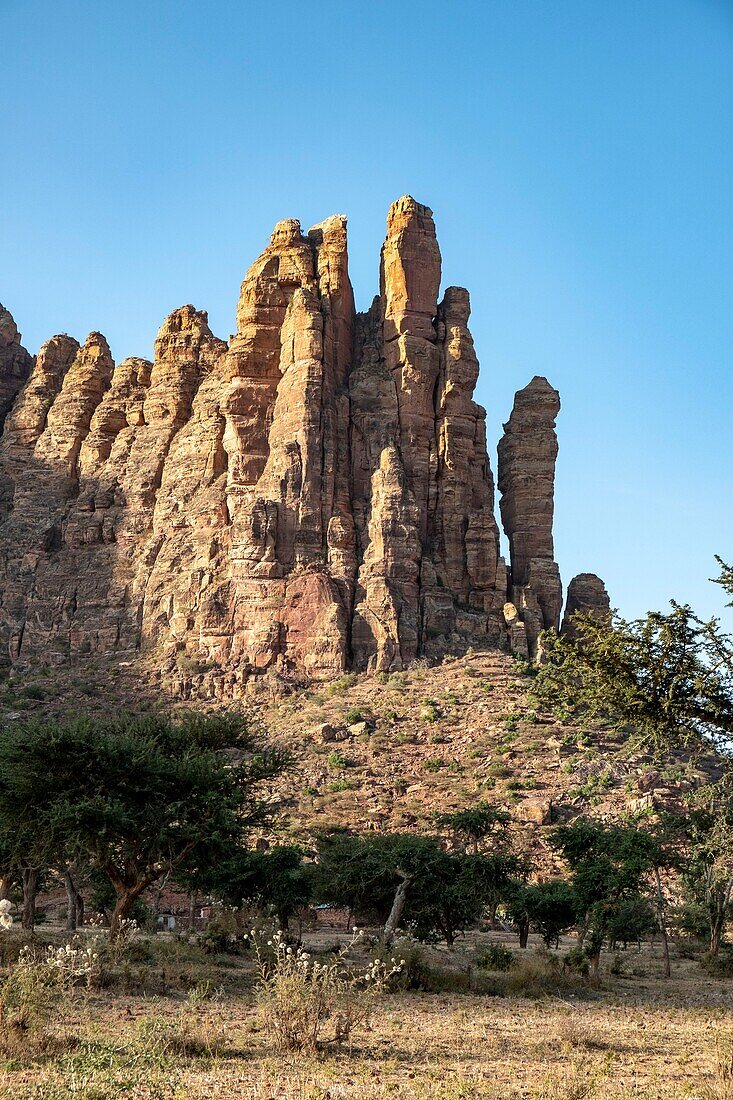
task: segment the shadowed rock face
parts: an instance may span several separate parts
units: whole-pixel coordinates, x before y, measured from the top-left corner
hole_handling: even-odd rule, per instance
[[[0,430],[18,392],[29,377],[33,364],[33,358],[21,343],[21,337],[11,314],[0,303]]]
[[[500,451],[502,513],[512,549],[511,578],[499,556],[493,481],[486,452],[485,411],[472,400],[479,368],[469,329],[470,302],[466,290],[449,286],[439,302],[441,260],[431,211],[406,195],[391,206],[382,253],[379,295],[367,313],[356,314],[348,270],[346,218],[334,215],[305,233],[294,218],[280,222],[241,285],[236,332],[227,343],[211,334],[206,313],[188,304],[170,314],[158,333],[152,361],[131,358],[115,366],[103,335],[92,333],[82,346],[68,336],[53,337],[33,359],[23,350],[11,315],[0,308],[0,418],[7,412],[0,445],[0,642],[6,663],[63,663],[86,654],[147,652],[162,678],[185,693],[191,690],[192,667],[208,694],[236,698],[250,677],[267,669],[325,677],[350,668],[398,669],[422,654],[432,657],[478,645],[532,646],[540,628],[559,621],[561,584],[552,557],[552,507],[558,394],[541,378],[519,393]]]
[[[534,657],[539,631],[549,628],[559,629],[562,606],[562,586],[558,567],[554,560],[553,529],[555,467],[558,450],[555,423],[560,407],[559,395],[545,378],[535,376],[526,387],[516,393],[513,409],[498,448],[501,519],[510,543],[512,601],[524,626],[528,654]],[[518,636],[519,651],[524,651],[524,645]]]
[[[608,618],[610,614],[610,603],[609,596],[604,583],[596,574],[584,573],[576,576],[572,579],[568,587],[567,598],[561,633],[572,638],[577,638],[577,632],[573,622],[573,617],[577,612],[584,613],[591,613],[602,620]]]

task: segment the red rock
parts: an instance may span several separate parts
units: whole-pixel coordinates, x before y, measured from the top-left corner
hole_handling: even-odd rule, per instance
[[[368,313],[356,315],[348,271],[346,219],[336,214],[303,234],[296,219],[280,221],[241,283],[236,332],[228,343],[211,334],[206,313],[185,305],[168,316],[157,336],[153,360],[127,359],[115,368],[104,338],[93,333],[82,348],[68,336],[53,337],[31,362],[8,312],[0,310],[0,418],[11,404],[0,443],[2,482],[0,540],[0,638],[12,662],[61,661],[85,653],[150,652],[158,676],[188,697],[241,698],[257,674],[327,677],[349,668],[401,669],[417,657],[464,652],[469,646],[508,645],[524,653],[533,652],[539,630],[559,619],[561,588],[551,549],[557,393],[541,378],[519,393],[500,451],[502,512],[512,548],[511,578],[499,554],[493,480],[486,451],[485,411],[472,400],[479,368],[469,329],[468,291],[450,286],[439,303],[441,259],[431,210],[406,195],[391,206],[382,254],[379,294]]]

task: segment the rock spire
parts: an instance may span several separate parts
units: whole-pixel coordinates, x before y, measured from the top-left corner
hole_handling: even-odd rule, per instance
[[[558,394],[540,377],[519,392],[498,453],[501,512],[511,549],[511,570],[501,561],[483,408],[473,400],[479,366],[469,328],[470,302],[466,289],[448,286],[440,297],[441,259],[431,210],[406,195],[390,207],[381,258],[379,293],[368,312],[357,314],[349,278],[346,217],[334,215],[304,233],[297,219],[281,220],[241,283],[235,334],[226,342],[212,334],[206,313],[189,304],[172,312],[157,334],[152,361],[135,357],[115,365],[104,336],[93,332],[81,346],[68,335],[52,337],[34,359],[23,348],[12,316],[0,306],[0,661],[25,666],[38,662],[59,665],[97,655],[146,653],[156,673],[181,693],[235,698],[264,671],[323,678],[350,668],[389,670],[473,646],[510,646],[533,654],[540,629],[560,624],[561,585],[553,554],[552,528]],[[575,609],[596,598],[578,577],[571,587]]]

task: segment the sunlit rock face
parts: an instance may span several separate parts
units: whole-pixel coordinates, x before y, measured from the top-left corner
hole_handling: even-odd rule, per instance
[[[264,671],[323,678],[350,669],[391,670],[473,646],[507,646],[533,654],[540,629],[559,624],[562,588],[553,556],[552,525],[558,395],[543,378],[519,392],[500,447],[501,512],[511,548],[511,570],[500,559],[493,481],[486,449],[485,410],[472,400],[479,367],[469,328],[468,291],[450,286],[440,295],[441,259],[431,210],[405,195],[390,207],[381,258],[380,291],[367,313],[356,313],[348,271],[346,217],[335,215],[304,233],[297,219],[280,221],[241,285],[235,334],[226,342],[211,333],[206,312],[186,304],[165,319],[155,342],[153,359],[132,358],[115,365],[104,336],[92,332],[82,345],[67,335],[52,337],[34,358],[23,348],[12,315],[0,306],[0,659],[11,664],[64,664],[88,655],[142,654],[162,678],[185,692],[196,677],[213,696],[233,697]]]

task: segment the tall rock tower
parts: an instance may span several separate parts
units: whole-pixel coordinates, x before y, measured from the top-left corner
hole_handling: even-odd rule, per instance
[[[512,622],[513,648],[535,655],[538,635],[542,629],[559,628],[563,601],[559,568],[554,559],[553,529],[555,468],[558,449],[555,425],[560,406],[559,394],[545,378],[535,376],[527,386],[516,393],[513,409],[498,448],[499,462],[498,478],[501,495],[500,507],[503,525],[510,544],[510,600],[519,615],[519,622]]]
[[[12,316],[0,306],[0,661],[23,667],[39,662],[61,666],[88,658],[143,654],[147,668],[180,692],[236,698],[251,679],[269,670],[288,675],[327,677],[349,668],[389,670],[473,646],[509,646],[534,654],[540,629],[559,624],[562,596],[552,537],[558,394],[540,377],[518,393],[499,450],[501,513],[512,551],[510,577],[500,556],[493,481],[486,448],[485,411],[472,400],[479,368],[469,328],[470,304],[467,290],[448,286],[440,299],[441,259],[431,210],[405,195],[390,207],[381,258],[379,293],[368,312],[356,314],[348,270],[346,218],[336,214],[304,233],[297,219],[281,220],[243,280],[237,308],[237,332],[226,342],[212,334],[206,312],[185,304],[166,318],[155,340],[153,359],[132,358],[115,365],[104,336],[93,332],[82,345],[67,335],[52,337],[33,359],[23,347]],[[574,607],[601,599],[587,579],[573,588]]]

